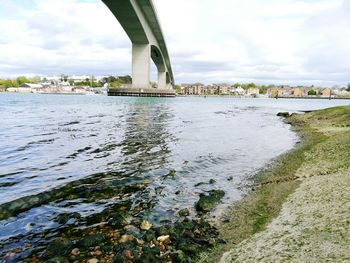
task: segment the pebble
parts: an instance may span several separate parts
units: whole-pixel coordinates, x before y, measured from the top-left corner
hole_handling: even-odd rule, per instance
[[[190,215],[190,213],[189,209],[183,209],[178,212],[179,216],[185,217]]]
[[[158,242],[164,242],[170,239],[170,236],[169,235],[165,235],[163,236],[159,236],[157,239]]]
[[[124,253],[125,258],[129,259],[133,259],[133,258],[132,254],[130,250],[126,250]]]
[[[142,222],[140,227],[142,230],[146,230],[146,231],[152,228],[152,224],[149,222],[145,220],[143,221]]]
[[[86,262],[89,263],[97,263],[100,261],[98,259],[94,258],[92,259],[90,259]]]
[[[103,253],[99,250],[97,250],[93,252],[93,255],[98,257],[102,255]]]
[[[120,240],[120,243],[126,243],[130,241],[134,240],[134,237],[130,235],[123,235]]]
[[[80,250],[78,248],[74,248],[71,252],[71,255],[74,256],[78,256],[80,254]]]

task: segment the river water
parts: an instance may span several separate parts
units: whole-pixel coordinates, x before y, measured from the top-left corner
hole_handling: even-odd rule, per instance
[[[13,249],[21,257],[29,256],[33,248],[45,246],[45,242],[59,236],[66,227],[83,228],[108,220],[109,216],[123,210],[130,211],[135,218],[147,219],[157,226],[176,220],[178,211],[188,207],[192,217],[196,217],[194,206],[200,194],[215,189],[225,190],[226,195],[212,215],[217,215],[228,205],[240,199],[246,191],[244,187],[255,174],[275,158],[293,147],[298,139],[289,126],[275,115],[281,111],[293,112],[323,108],[339,105],[349,105],[350,101],[249,99],[217,98],[177,98],[173,99],[151,98],[130,98],[97,96],[0,94],[0,256]]]

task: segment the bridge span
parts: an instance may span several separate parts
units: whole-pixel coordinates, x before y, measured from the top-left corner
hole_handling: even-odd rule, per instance
[[[174,79],[169,56],[165,40],[159,21],[155,7],[152,0],[102,0],[119,22],[126,32],[132,43],[132,88],[111,89],[108,95],[115,96],[175,96],[174,85]],[[151,88],[150,84],[151,68],[151,58],[156,65],[158,73],[158,89]]]

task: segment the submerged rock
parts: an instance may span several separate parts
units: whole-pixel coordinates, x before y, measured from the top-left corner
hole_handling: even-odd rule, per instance
[[[130,235],[123,235],[119,241],[121,243],[126,243],[134,240],[134,236]]]
[[[208,195],[202,194],[200,194],[200,198],[196,205],[196,210],[199,212],[205,212],[203,213],[209,212],[217,205],[224,196],[225,194],[225,192],[221,190],[212,190],[214,191],[210,191]]]
[[[286,118],[290,117],[290,116],[289,112],[280,112],[276,115],[279,117],[283,117]]]
[[[179,216],[184,217],[185,217],[190,215],[190,213],[189,209],[183,209],[178,212]]]
[[[132,218],[128,212],[124,211],[122,211],[116,216],[108,220],[108,225],[111,226],[118,228],[121,228],[131,223],[132,219]]]
[[[55,242],[50,243],[45,252],[44,256],[47,258],[52,258],[56,256],[64,256],[69,254],[71,250],[73,244],[72,243],[70,240],[62,238],[60,238],[54,241]]]
[[[146,230],[146,231],[152,228],[152,224],[149,222],[145,220],[143,221],[142,222],[140,226],[141,230]]]
[[[80,255],[80,250],[78,248],[74,248],[71,252],[72,257],[73,256],[77,256]]]
[[[103,241],[105,236],[97,234],[95,235],[91,235],[84,237],[78,241],[78,245],[81,247],[86,248],[94,247],[100,245]]]

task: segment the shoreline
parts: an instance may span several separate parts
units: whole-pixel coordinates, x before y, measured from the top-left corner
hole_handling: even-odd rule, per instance
[[[350,106],[345,106],[310,112],[303,114],[293,114],[285,120],[292,125],[292,129],[296,131],[302,141],[287,153],[276,159],[273,164],[257,174],[249,193],[240,201],[234,204],[222,217],[217,220],[216,226],[220,233],[219,237],[223,240],[222,244],[215,246],[211,251],[201,255],[200,262],[256,262],[262,260],[266,262],[293,261],[334,260],[337,256],[335,251],[339,252],[338,260],[343,258],[346,253],[342,250],[350,245],[350,240],[341,242],[337,239],[331,243],[335,247],[331,258],[326,252],[322,254],[318,244],[325,234],[327,242],[331,239],[324,230],[328,229],[332,226],[327,225],[327,211],[321,211],[317,218],[310,221],[313,215],[309,215],[306,211],[312,211],[314,207],[325,205],[328,199],[323,196],[323,192],[327,192],[328,187],[336,192],[332,187],[331,175],[350,184],[350,172],[350,161],[343,156],[350,156]],[[307,204],[312,202],[312,197],[308,196],[308,192],[318,188],[323,181],[327,182],[312,206]],[[318,219],[323,227],[305,237],[302,233],[307,232],[303,227],[309,230]],[[301,213],[295,223],[292,215],[299,209]],[[344,221],[344,218],[338,218],[336,225]],[[333,234],[344,226],[337,226],[340,228],[332,231],[329,235]],[[334,211],[338,215],[347,215],[339,211]],[[292,242],[298,242],[298,247],[293,246]],[[344,230],[349,231],[350,225]],[[319,256],[314,258],[313,253]],[[328,158],[333,162],[327,162]]]

